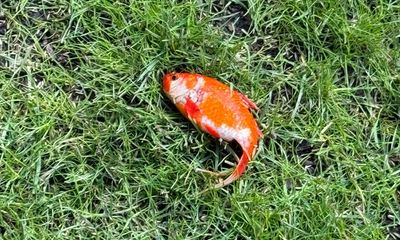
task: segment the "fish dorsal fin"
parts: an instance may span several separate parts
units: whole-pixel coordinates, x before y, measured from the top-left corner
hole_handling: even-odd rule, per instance
[[[240,97],[243,103],[246,107],[250,109],[259,110],[259,109],[255,103],[245,95],[237,91],[236,91]]]

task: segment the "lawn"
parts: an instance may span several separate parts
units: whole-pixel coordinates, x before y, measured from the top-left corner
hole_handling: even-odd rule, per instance
[[[5,0],[0,2],[0,238],[9,239],[347,239],[400,239],[400,1],[396,0],[251,0],[247,1],[175,0]],[[234,161],[234,157],[224,144],[199,131],[179,113],[161,91],[161,80],[164,73],[175,70],[195,72],[214,77],[242,91],[257,103],[260,110],[254,113],[264,134],[257,155],[241,179],[219,190],[202,191],[214,185],[218,179],[196,172],[196,168],[219,170],[228,168],[224,160]]]

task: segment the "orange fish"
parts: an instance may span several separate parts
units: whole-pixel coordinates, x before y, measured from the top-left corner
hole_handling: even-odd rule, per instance
[[[218,139],[220,138],[228,142],[235,140],[243,148],[243,153],[231,175],[221,182],[215,185],[215,188],[219,188],[229,184],[238,179],[244,173],[249,162],[255,154],[258,142],[262,135],[252,114],[249,109],[259,110],[254,102],[244,95],[219,81],[213,78],[191,73],[177,73],[173,72],[166,74],[163,78],[163,89],[170,100],[172,100],[180,112],[194,124],[198,126],[203,131],[208,133]],[[214,173],[217,175],[224,175],[220,173]]]

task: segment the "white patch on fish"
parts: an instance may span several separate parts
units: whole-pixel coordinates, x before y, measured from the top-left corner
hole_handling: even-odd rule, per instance
[[[169,94],[171,98],[171,99],[174,103],[175,104],[179,102],[181,103],[185,103],[186,101],[185,97],[188,91],[189,91],[183,83],[182,85],[182,78],[178,78],[178,79],[171,81],[170,85],[170,89]]]
[[[204,86],[205,82],[203,77],[199,77],[195,80],[197,80],[196,85],[191,89],[186,88],[184,81],[186,81],[182,78],[179,78],[175,80],[171,81],[170,89],[169,94],[175,105],[178,102],[185,104],[186,102],[186,98],[188,97],[194,102],[202,101],[202,100],[204,96],[200,96],[201,88]]]
[[[223,140],[229,141],[236,140],[242,147],[247,148],[248,148],[250,143],[249,139],[251,132],[249,128],[245,128],[239,129],[227,126],[228,125],[224,124],[217,126],[216,125],[212,120],[205,116],[203,116],[201,120],[202,127],[203,126],[208,125],[214,129]]]

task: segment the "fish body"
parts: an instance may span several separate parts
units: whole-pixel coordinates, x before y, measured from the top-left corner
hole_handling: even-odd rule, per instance
[[[258,127],[257,123],[249,109],[258,109],[256,105],[246,96],[217,80],[213,78],[198,74],[188,73],[177,73],[173,72],[165,75],[163,79],[163,89],[166,94],[182,114],[203,131],[206,132],[215,138],[220,138],[228,142],[235,140],[242,148],[243,152],[236,167],[232,172],[229,177],[215,186],[217,188],[222,187],[231,183],[237,179],[244,173],[249,162],[255,154],[259,139],[263,136]]]

